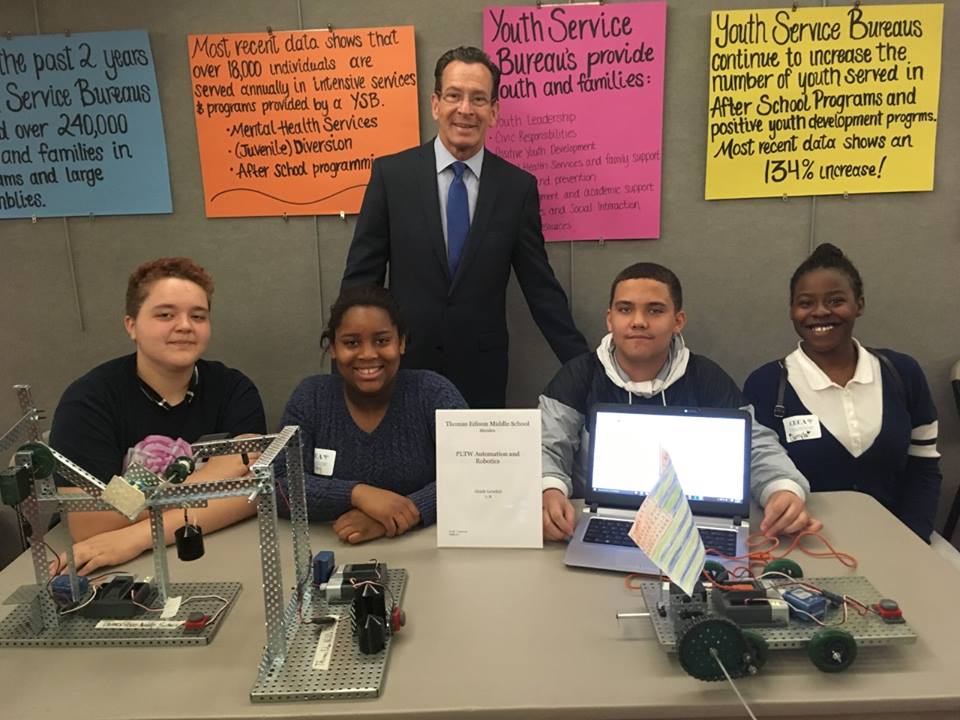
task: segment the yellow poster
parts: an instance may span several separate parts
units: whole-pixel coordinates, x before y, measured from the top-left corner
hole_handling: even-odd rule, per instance
[[[940,76],[943,6],[932,4],[723,11],[711,13],[708,122],[705,197],[709,199],[933,190]]]

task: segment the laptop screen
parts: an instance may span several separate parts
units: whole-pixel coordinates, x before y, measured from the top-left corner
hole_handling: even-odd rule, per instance
[[[694,513],[727,516],[747,516],[749,511],[749,479],[750,415],[744,411],[727,409],[668,407],[637,405],[601,405],[591,410],[590,476],[586,493],[588,502],[621,507],[638,507],[660,477],[660,449],[666,450]]]

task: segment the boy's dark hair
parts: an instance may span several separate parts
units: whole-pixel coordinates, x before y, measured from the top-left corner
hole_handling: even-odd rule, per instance
[[[674,311],[679,312],[682,308],[682,288],[678,277],[669,269],[656,263],[640,262],[629,266],[620,271],[611,285],[609,306],[612,305],[617,285],[622,281],[634,279],[650,279],[664,283],[668,287],[670,295],[674,305]]]
[[[446,51],[438,60],[435,67],[435,88],[434,93],[439,97],[442,93],[442,75],[444,70],[451,62],[458,61],[470,64],[479,63],[483,65],[492,73],[492,90],[491,101],[497,101],[501,74],[500,69],[483,50],[470,46],[462,46]]]
[[[136,318],[149,292],[150,285],[155,281],[166,278],[176,278],[190,281],[198,285],[205,291],[209,308],[211,304],[214,285],[212,278],[205,269],[187,257],[167,257],[146,262],[137,267],[129,277],[125,300],[125,313],[132,318]]]
[[[398,303],[389,291],[379,286],[359,286],[343,290],[331,308],[329,319],[320,339],[322,347],[329,347],[333,342],[346,312],[353,307],[376,307],[384,310],[388,315],[392,324],[396,327],[400,338],[406,337],[407,327]]]
[[[814,270],[821,269],[835,269],[845,274],[849,279],[856,299],[863,297],[863,284],[860,274],[849,258],[837,247],[829,243],[823,243],[818,246],[809,257],[798,266],[790,280],[790,301],[793,301],[796,284],[802,276]]]

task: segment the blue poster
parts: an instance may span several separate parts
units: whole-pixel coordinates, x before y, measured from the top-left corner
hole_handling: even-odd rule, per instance
[[[0,41],[0,219],[173,212],[160,101],[148,33],[142,30],[14,37]]]

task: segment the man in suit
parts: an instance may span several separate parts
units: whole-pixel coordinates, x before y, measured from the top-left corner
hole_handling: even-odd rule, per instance
[[[436,370],[453,381],[471,407],[504,407],[508,367],[508,335],[505,317],[505,293],[512,266],[536,322],[561,363],[589,350],[584,338],[575,327],[564,292],[552,271],[544,248],[536,178],[484,148],[485,134],[497,119],[500,70],[479,48],[461,47],[446,53],[437,61],[431,107],[439,135],[427,144],[375,160],[348,256],[341,288],[367,284],[383,285],[389,265],[389,287],[398,300],[410,326],[404,366]]]

